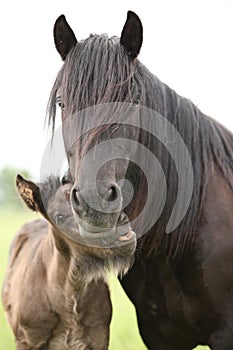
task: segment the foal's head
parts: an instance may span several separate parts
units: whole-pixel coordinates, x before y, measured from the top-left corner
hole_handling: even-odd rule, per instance
[[[58,177],[50,176],[45,182],[37,184],[31,181],[24,179],[21,175],[17,175],[16,182],[17,189],[21,197],[29,208],[42,214],[45,219],[49,222],[48,232],[51,232],[55,236],[55,241],[59,247],[70,247],[70,251],[86,256],[103,260],[107,267],[113,266],[120,273],[126,270],[131,265],[131,259],[135,249],[135,236],[133,232],[128,232],[128,236],[131,236],[130,243],[126,240],[127,244],[121,239],[112,247],[110,247],[103,241],[97,237],[95,241],[85,240],[80,236],[77,223],[76,222],[73,215],[70,203],[70,191],[73,185],[69,183],[63,184]]]

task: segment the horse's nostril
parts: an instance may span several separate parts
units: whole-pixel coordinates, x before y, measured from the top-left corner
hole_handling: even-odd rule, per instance
[[[80,213],[82,210],[78,197],[78,191],[74,188],[71,193],[71,198],[73,209],[78,213]]]
[[[112,185],[108,190],[106,194],[105,199],[107,201],[113,201],[117,199],[118,195],[118,190],[116,185]]]

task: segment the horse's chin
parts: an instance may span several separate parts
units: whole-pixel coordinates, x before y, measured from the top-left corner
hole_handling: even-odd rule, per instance
[[[108,277],[108,273],[113,272],[117,276],[122,277],[126,274],[133,264],[134,260],[134,255],[136,247],[136,236],[134,232],[132,232],[132,237],[131,234],[123,238],[123,241],[119,240],[113,245],[113,243],[110,248],[99,244],[94,244],[91,242],[86,242],[80,235],[80,240],[76,240],[77,246],[77,251],[81,262],[80,267],[86,277],[86,282],[88,283],[94,280],[104,279],[107,283]],[[126,238],[128,243],[124,240]]]
[[[87,261],[89,263],[82,265],[88,274],[90,272],[88,266],[99,266],[98,271],[102,271],[105,275],[106,271],[112,270],[117,275],[123,276],[131,266],[134,259],[134,255],[136,248],[136,234],[132,231],[130,226],[121,227],[117,227],[117,229],[109,231],[104,229],[102,232],[90,232],[79,226],[74,220],[71,220],[58,229],[74,246],[82,257],[83,262]],[[87,269],[84,267],[87,266]]]
[[[94,225],[86,221],[80,219],[76,213],[73,213],[76,224],[76,228],[78,228],[78,233],[77,238],[81,243],[94,248],[108,248],[112,250],[121,256],[133,256],[136,246],[136,234],[132,231],[131,226],[128,220],[118,220],[114,226],[110,227],[105,227]]]
[[[136,234],[132,230],[128,230],[123,232],[119,236],[119,232],[112,231],[107,231],[98,233],[94,233],[89,231],[84,230],[80,227],[80,238],[83,242],[81,243],[92,248],[94,252],[96,248],[98,251],[103,250],[105,256],[107,255],[112,259],[113,265],[118,261],[118,266],[120,263],[117,259],[120,259],[121,263],[134,255],[136,247]]]

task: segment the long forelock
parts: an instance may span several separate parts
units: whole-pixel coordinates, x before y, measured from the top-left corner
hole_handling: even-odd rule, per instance
[[[78,43],[72,50],[67,57],[65,62],[58,75],[52,90],[48,108],[49,122],[54,128],[56,109],[56,99],[59,94],[69,115],[94,105],[112,102],[127,102],[131,103],[136,101],[138,96],[142,94],[142,86],[143,84],[138,75],[138,61],[133,61],[129,58],[117,37],[110,38],[106,35],[91,35],[90,37]]]

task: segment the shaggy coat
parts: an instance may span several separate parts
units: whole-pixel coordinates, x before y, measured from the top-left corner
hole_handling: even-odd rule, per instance
[[[41,191],[37,185],[18,176],[17,181],[18,192],[30,208],[39,212],[44,216],[46,220],[42,219],[35,220],[26,224],[19,230],[14,239],[10,249],[9,263],[3,289],[3,304],[7,317],[15,335],[17,350],[31,350],[38,349],[42,350],[89,349],[103,350],[108,348],[109,334],[109,327],[112,311],[108,286],[106,282],[106,272],[103,268],[103,261],[110,251],[85,246],[76,242],[70,234],[64,235],[62,229],[65,223],[71,228],[72,224],[71,219],[70,205],[65,199],[66,194],[69,193],[70,185],[66,184],[62,186],[59,180],[51,178],[48,183],[43,184]],[[44,190],[48,195],[48,203],[43,203],[41,196]]]

